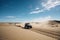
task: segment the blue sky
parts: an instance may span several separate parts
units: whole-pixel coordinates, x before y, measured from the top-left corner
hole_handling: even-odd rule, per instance
[[[0,22],[24,22],[35,21],[33,22],[38,21],[43,21],[41,20],[45,21],[43,20],[49,20],[53,19],[56,20],[60,20],[60,0],[0,0]]]

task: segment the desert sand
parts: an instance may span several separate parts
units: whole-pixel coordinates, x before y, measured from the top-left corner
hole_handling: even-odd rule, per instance
[[[57,28],[57,27],[52,28],[52,27],[48,27],[48,25],[46,25],[46,23],[45,24],[44,23],[39,23],[39,24],[31,23],[33,27],[32,29],[25,29],[21,27],[16,26],[15,24],[9,24],[9,23],[0,23],[0,38],[1,40],[60,40],[58,35],[59,35],[60,31],[59,31],[60,27]],[[52,30],[54,31],[54,34],[56,34],[56,35],[53,35],[53,37],[49,36],[49,35],[51,35],[51,33],[53,34],[52,32]],[[47,33],[41,31],[40,30],[46,31]],[[57,38],[54,38],[54,36],[56,36],[57,35]],[[55,33],[56,31],[57,33]],[[48,35],[45,35],[48,34]],[[43,26],[41,27],[41,26]],[[20,24],[21,25],[21,24]],[[43,25],[44,24],[44,25]],[[39,26],[38,25],[39,25]],[[47,28],[48,27],[48,28]],[[39,31],[38,30],[39,30]],[[51,33],[50,32],[51,32]]]

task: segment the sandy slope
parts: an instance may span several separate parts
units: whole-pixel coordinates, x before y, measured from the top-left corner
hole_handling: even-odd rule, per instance
[[[22,29],[24,28],[17,27],[13,25],[7,25],[9,26],[6,25],[2,26],[4,25],[0,26],[0,31],[1,33],[0,34],[1,38],[0,39],[3,40],[58,40],[53,38],[52,38],[45,35],[40,34],[27,29]]]

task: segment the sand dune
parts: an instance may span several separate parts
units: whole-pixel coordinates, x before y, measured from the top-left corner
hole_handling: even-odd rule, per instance
[[[27,29],[22,29],[24,28],[17,27],[13,25],[8,25],[10,26],[5,25],[7,26],[0,26],[0,33],[1,31],[0,35],[1,35],[0,39],[3,40],[58,40],[53,38],[52,38],[45,35],[40,34]]]
[[[38,22],[30,23],[31,24],[33,28],[31,29],[25,29],[21,28],[24,27],[24,23],[16,23],[18,24],[14,23],[0,23],[0,39],[3,40],[60,40],[59,36],[60,34],[60,23],[56,22],[56,21],[48,21],[50,22],[46,21],[48,22],[41,22],[43,23]],[[52,22],[53,22],[53,24],[52,26]],[[55,26],[58,25],[58,27]],[[17,27],[20,26],[22,27]],[[54,28],[53,26],[54,25]]]

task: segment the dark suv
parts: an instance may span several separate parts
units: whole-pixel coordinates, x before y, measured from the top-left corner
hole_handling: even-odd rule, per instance
[[[29,23],[25,23],[25,24],[24,28],[27,29],[33,28],[31,27],[33,26]]]

